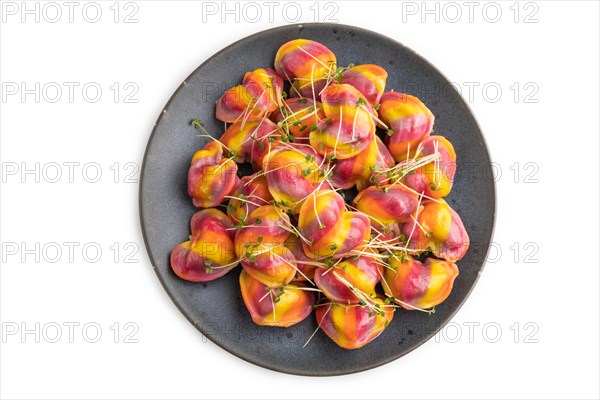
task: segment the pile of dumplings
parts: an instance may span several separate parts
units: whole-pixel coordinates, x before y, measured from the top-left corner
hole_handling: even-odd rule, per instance
[[[260,68],[245,74],[240,85],[228,89],[216,103],[216,118],[224,122],[225,130],[220,136],[205,131],[202,121],[193,121],[200,134],[211,140],[193,155],[188,174],[188,191],[194,205],[200,209],[192,216],[190,239],[176,246],[171,254],[171,266],[176,275],[191,282],[212,281],[241,266],[239,278],[242,298],[254,322],[259,325],[288,327],[302,321],[315,311],[317,327],[344,349],[358,349],[376,338],[391,322],[395,312],[431,312],[450,295],[458,271],[457,263],[469,249],[469,238],[460,216],[443,200],[451,191],[456,169],[456,155],[452,143],[442,136],[433,135],[434,115],[416,96],[386,90],[387,70],[373,64],[339,67],[334,53],[317,41],[298,39],[283,44],[276,53],[273,68]],[[254,174],[242,176],[239,164],[249,163]],[[355,188],[358,193],[350,203],[345,200],[346,190]]]

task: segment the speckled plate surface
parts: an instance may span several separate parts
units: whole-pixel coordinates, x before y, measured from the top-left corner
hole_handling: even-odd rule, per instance
[[[488,152],[481,132],[471,112],[446,78],[423,58],[394,40],[373,32],[354,27],[335,24],[306,24],[286,26],[258,33],[241,40],[220,51],[195,70],[175,92],[159,117],[148,143],[142,169],[140,189],[140,215],[145,243],[153,266],[163,286],[180,310],[198,330],[224,349],[243,359],[266,368],[293,374],[318,376],[348,374],[380,366],[406,354],[428,340],[450,320],[471,292],[483,267],[492,234],[495,215],[495,191]],[[361,349],[348,351],[338,347],[321,330],[303,350],[303,345],[316,327],[314,313],[301,323],[287,329],[257,326],[252,321],[242,301],[238,280],[241,267],[237,268],[224,277],[209,283],[191,283],[178,278],[169,267],[169,256],[173,247],[189,237],[189,221],[195,210],[187,193],[187,173],[193,153],[204,145],[206,139],[200,138],[189,122],[196,117],[205,121],[207,130],[216,134],[222,133],[223,124],[214,118],[215,102],[225,90],[238,84],[245,72],[261,67],[272,66],[275,54],[281,43],[298,38],[312,39],[323,43],[336,54],[339,65],[371,63],[379,64],[389,72],[386,89],[409,93],[418,96],[436,116],[434,131],[449,138],[455,147],[458,158],[457,174],[452,192],[447,201],[461,216],[471,238],[471,248],[458,264],[460,272],[450,296],[432,315],[398,309],[390,326],[375,340]]]

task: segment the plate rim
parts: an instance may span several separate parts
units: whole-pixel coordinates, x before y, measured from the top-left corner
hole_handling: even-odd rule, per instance
[[[193,70],[176,89],[162,108],[149,136],[144,153],[141,166],[138,194],[138,203],[140,226],[145,247],[150,263],[164,290],[180,312],[201,334],[222,349],[247,362],[272,371],[294,375],[312,377],[327,377],[348,375],[370,370],[392,362],[410,353],[430,340],[450,322],[470,297],[480,278],[487,264],[487,260],[491,245],[484,252],[484,261],[480,267],[473,283],[468,289],[462,301],[448,315],[445,319],[441,320],[440,327],[428,334],[423,335],[421,340],[403,351],[380,360],[366,367],[352,367],[342,372],[336,371],[320,372],[273,367],[259,359],[253,359],[212,339],[211,335],[206,333],[202,326],[194,321],[191,315],[186,312],[175,298],[175,294],[170,291],[158,270],[146,233],[142,195],[149,149],[161,121],[173,100],[186,85],[189,80],[196,72],[228,49],[254,37],[285,30],[295,27],[301,32],[307,26],[318,26],[324,28],[342,28],[380,37],[385,40],[390,40],[408,52],[427,63],[438,76],[447,82],[451,82],[435,65],[408,46],[391,37],[369,29],[347,24],[312,22],[308,23],[298,23],[282,25],[253,33],[233,42],[214,53]],[[479,123],[471,108],[452,84],[452,89],[468,112],[481,135],[482,144],[486,151],[491,165],[492,161],[491,152]],[[497,201],[496,181],[492,180],[491,185],[492,195],[492,213],[489,243],[493,243],[496,225]]]

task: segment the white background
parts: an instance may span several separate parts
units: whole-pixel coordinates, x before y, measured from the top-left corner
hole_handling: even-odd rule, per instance
[[[66,4],[57,2],[63,19],[50,24],[57,11],[38,3],[39,13],[23,16],[21,2],[3,2],[0,35],[0,78],[3,90],[0,114],[2,177],[1,204],[1,290],[0,395],[4,398],[311,398],[510,398],[599,398],[598,150],[599,146],[599,5],[596,1],[576,2],[483,3],[360,2],[298,3],[302,22],[323,21],[328,13],[333,20],[381,32],[416,50],[457,83],[481,125],[497,169],[497,218],[491,259],[470,298],[442,334],[406,356],[386,366],[354,375],[330,378],[304,378],[272,372],[242,361],[205,339],[178,311],[158,282],[145,253],[138,217],[138,170],[149,134],[165,102],[190,72],[219,49],[247,35],[287,23],[295,17],[294,9],[257,3],[263,15],[254,22],[256,8],[222,16],[222,2],[215,3],[217,14],[208,15],[200,2],[135,1],[130,5],[99,2],[103,14],[97,23],[87,22],[81,14],[86,2],[78,3],[70,23]],[[22,98],[21,88],[33,89],[39,81],[39,103],[32,92]],[[65,82],[77,82],[72,103]],[[92,104],[95,84],[102,88],[102,97]],[[52,103],[56,95],[54,82],[63,88],[62,99]],[[22,175],[23,168],[34,169],[37,161],[41,172]],[[98,183],[90,183],[98,168],[103,173]],[[103,251],[98,262],[92,262],[98,246]],[[130,12],[137,23],[122,22]],[[94,18],[94,9],[87,6],[87,19]],[[103,334],[91,344],[98,326]],[[77,323],[69,339],[68,323]],[[58,325],[63,335],[54,344]],[[72,180],[68,175],[70,162],[74,163]],[[57,163],[62,176],[55,184]],[[83,98],[82,86],[92,87]],[[503,12],[495,23],[497,8]],[[121,10],[115,24],[115,8]]]

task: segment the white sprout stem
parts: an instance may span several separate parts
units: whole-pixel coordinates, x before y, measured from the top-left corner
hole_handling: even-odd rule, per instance
[[[308,245],[312,247],[312,242],[302,235],[298,228],[295,227],[289,220],[289,219],[284,217],[284,213],[277,207],[274,207],[280,219],[274,224],[291,233],[295,234]],[[283,221],[290,225],[285,225],[282,221]]]
[[[254,205],[258,207],[262,206],[263,205],[254,202],[247,199],[243,199],[238,197],[232,196],[224,196],[224,198],[235,200],[237,200],[245,203]],[[251,196],[250,194],[248,197]]]
[[[272,254],[274,255],[282,261],[291,266],[303,277],[314,286],[315,286],[315,283],[304,274],[298,267],[287,260],[283,257],[278,254],[274,253]]]
[[[356,124],[358,115],[358,111],[360,110],[361,106],[360,106],[355,109],[352,130],[352,138],[351,136],[352,141],[354,141],[356,128]]]
[[[369,114],[371,117],[371,118],[375,120],[375,122],[379,124],[383,129],[388,130],[389,130],[389,127],[380,119],[375,115],[369,112]],[[368,113],[368,110],[367,111]]]
[[[425,234],[427,234],[428,233],[418,221],[415,217],[411,215],[412,220],[413,218],[414,223],[418,225],[421,231]]]
[[[316,334],[320,328],[323,321],[332,308],[331,304],[329,304],[329,306],[327,310],[323,315],[318,323],[317,327],[302,347],[304,349]]]
[[[382,311],[374,305],[380,305],[376,301],[371,298],[368,294],[357,288],[344,278],[340,276],[337,272],[333,272],[334,277],[351,291],[356,298],[362,301],[369,309],[378,313]]]
[[[310,80],[311,78],[310,84],[311,82],[311,88],[313,100],[313,104],[315,105],[316,108],[317,101],[316,103],[316,98],[314,84],[314,69],[315,65],[313,64],[312,63],[311,70],[311,75]]]
[[[422,195],[422,196],[428,200],[436,202],[440,204],[443,204],[443,201],[439,199],[436,199],[432,197],[426,195],[422,192],[420,193],[401,182],[397,182],[398,184],[399,185],[408,190],[412,192],[418,196]]]
[[[325,227],[322,223],[319,217],[319,214],[317,210],[317,199],[316,192],[314,196],[313,207],[315,214],[316,219],[319,224],[319,228],[323,227],[323,228]]]
[[[286,286],[286,288],[288,288],[292,290],[296,289],[298,290],[307,291],[311,291],[316,292],[323,293],[320,289],[307,287],[291,285]]]
[[[329,70],[327,71],[331,71],[331,67],[325,64],[320,60],[300,46],[297,46],[298,50],[299,49],[308,55],[326,68]],[[313,65],[314,67],[314,64]]]
[[[291,166],[292,165],[298,165],[298,163],[294,162],[290,162],[278,167],[257,173],[253,178],[248,181],[245,185],[246,186],[252,182],[256,179],[269,173],[271,173]],[[270,155],[270,150],[269,153]]]
[[[421,201],[423,197],[422,193],[419,197],[416,210],[416,217],[417,219],[420,211],[420,209]],[[416,227],[416,224],[413,224],[411,231],[411,232],[406,243],[410,245],[410,243]]]
[[[265,91],[263,90],[260,95],[254,102],[254,103],[247,113],[245,115],[241,123],[241,128],[243,128],[248,120],[248,119],[256,107],[258,103],[264,95]]]
[[[232,152],[232,149],[227,146],[222,142],[218,139],[212,136],[202,125],[202,123],[198,124],[197,129],[199,129],[204,133],[196,136],[203,137],[207,137],[214,141],[218,143],[224,148],[228,150],[230,152]]]
[[[236,123],[240,120],[240,118],[246,117],[245,116],[249,109],[251,105],[251,102],[248,102],[248,103],[241,114],[233,121],[234,125]],[[247,90],[242,86],[241,86],[243,90]]]
[[[337,156],[337,146],[339,141],[339,137],[341,133],[342,123],[343,123],[342,116],[342,107],[340,107],[339,127],[338,130],[335,143],[334,145],[333,154],[335,156]]]
[[[258,303],[262,302],[268,295],[269,297],[269,295],[271,291],[272,290],[268,290],[263,297],[260,298],[262,299],[259,299]]]
[[[292,118],[299,114],[306,111],[306,109],[304,108],[300,110],[295,112],[294,112],[290,115],[287,116],[282,120],[278,122],[284,123],[289,122],[287,120]],[[318,110],[315,106],[315,110],[303,116],[299,117],[299,119],[295,119],[295,121],[302,121],[307,118],[317,113],[319,111]]]
[[[216,175],[220,170],[222,168],[226,165],[231,161],[235,162],[234,161],[235,156],[231,156],[233,157],[228,158],[224,161],[221,162],[218,166],[211,174],[212,175]]]
[[[238,259],[230,263],[222,265],[216,266],[208,266],[212,269],[223,269],[231,267],[232,265],[234,266],[238,264],[242,259],[243,258],[238,258]]]

